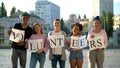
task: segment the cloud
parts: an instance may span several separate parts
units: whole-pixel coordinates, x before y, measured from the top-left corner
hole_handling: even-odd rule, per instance
[[[114,2],[120,2],[120,0],[114,0]]]

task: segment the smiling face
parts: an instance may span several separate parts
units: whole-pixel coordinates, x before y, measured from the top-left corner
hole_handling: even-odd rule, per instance
[[[73,35],[79,35],[79,34],[81,31],[79,27],[78,26],[74,26],[72,29]]]
[[[94,24],[93,24],[95,28],[100,28],[100,21],[96,20],[94,20]]]
[[[53,24],[55,30],[56,29],[60,29],[60,21],[55,20]]]

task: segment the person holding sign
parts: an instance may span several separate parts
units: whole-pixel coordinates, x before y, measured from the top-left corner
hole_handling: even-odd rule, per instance
[[[31,52],[31,55],[30,64],[29,68],[36,68],[37,61],[39,61],[40,65],[40,68],[44,68],[45,58],[46,60],[46,54],[48,50],[48,43],[47,36],[44,34],[43,33],[41,25],[39,23],[35,23],[33,27],[33,33],[29,40],[26,39],[26,41],[28,44],[28,48]],[[30,40],[33,40],[33,42],[30,42]],[[33,51],[35,52],[32,52]]]
[[[77,23],[76,23],[72,25],[72,33],[70,39],[68,40],[68,44],[70,48],[70,53],[69,57],[70,63],[71,68],[77,68],[75,67],[80,68],[82,68],[83,60],[83,54],[82,50],[79,46],[79,40],[78,40],[80,36],[81,38],[81,33],[83,29],[83,26],[81,24]]]
[[[49,40],[50,44],[51,48],[50,46],[49,55],[49,59],[50,59],[52,63],[50,64],[52,64],[52,68],[57,68],[57,62],[59,62],[60,66],[60,68],[65,68],[65,63],[66,57],[64,43],[66,42],[65,39],[66,33],[60,30],[60,24],[61,24],[59,19],[55,19],[53,24],[54,28],[54,30],[49,32],[48,35]]]
[[[26,12],[25,11],[22,15],[22,23],[16,23],[14,27],[14,29],[16,29],[18,34],[17,35],[15,31],[14,34],[10,29],[8,32],[9,35],[13,35],[15,40],[17,37],[18,39],[22,37],[23,39],[22,41],[22,39],[16,42],[17,41],[12,41],[12,58],[11,56],[12,62],[12,68],[19,68],[17,67],[18,61],[18,57],[20,61],[20,66],[21,68],[25,68],[26,64],[26,60],[27,56],[26,58],[27,54],[27,51],[25,47],[26,43],[25,44],[25,39],[29,39],[29,38],[32,34],[32,29],[29,25],[28,27],[29,16],[30,17],[28,13]],[[24,34],[18,32],[21,31],[19,30],[24,31]]]
[[[99,16],[96,16],[94,19],[94,23],[93,24],[94,28],[89,31],[88,34],[87,38],[89,45],[90,50],[89,51],[89,66],[88,64],[89,68],[95,68],[95,63],[97,63],[97,67],[99,68],[103,68],[104,56],[104,49],[107,47],[108,43],[107,39],[107,35],[104,29],[103,31],[100,26],[101,23],[100,20]]]

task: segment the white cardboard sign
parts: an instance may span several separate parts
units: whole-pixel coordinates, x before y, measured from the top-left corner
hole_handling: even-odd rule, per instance
[[[24,39],[24,35],[25,31],[12,28],[12,32],[10,36],[10,40],[16,42],[23,41]]]
[[[93,50],[99,48],[105,48],[104,41],[104,40],[103,36],[99,35],[95,36],[94,38],[90,38],[89,36],[89,46],[90,50]]]
[[[34,52],[38,50],[43,48],[43,39],[37,39],[33,40],[28,40],[28,47],[29,51]]]
[[[80,48],[81,49],[88,46],[87,45],[86,35],[84,36],[78,37],[72,36],[71,39],[71,43],[70,48]]]
[[[57,48],[65,46],[64,45],[64,35],[50,35],[49,38],[51,48]]]

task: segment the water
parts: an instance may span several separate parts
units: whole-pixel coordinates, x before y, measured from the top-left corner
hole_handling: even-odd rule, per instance
[[[105,55],[104,68],[120,68],[120,49],[106,49],[105,51]],[[0,68],[12,68],[11,59],[11,49],[0,49]],[[83,68],[88,68],[88,61],[87,63],[88,59],[86,58],[88,58],[87,54],[88,56],[88,50],[87,49],[83,49],[84,59]],[[51,68],[51,62],[48,58],[48,54],[47,52],[46,57],[45,68]],[[66,51],[67,56],[66,65],[65,67],[68,68],[70,68],[69,59],[68,60],[69,54],[69,53],[70,52]],[[26,68],[29,68],[30,54],[30,52],[28,52],[27,57],[27,63]],[[39,64],[37,64],[36,68],[40,67],[39,66]],[[59,68],[59,64],[58,67]]]

